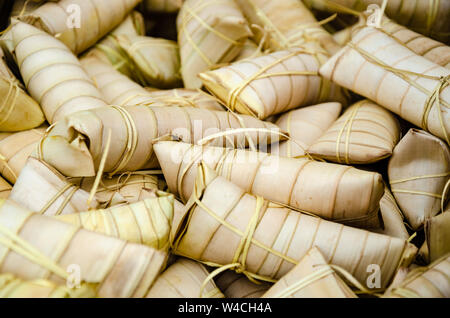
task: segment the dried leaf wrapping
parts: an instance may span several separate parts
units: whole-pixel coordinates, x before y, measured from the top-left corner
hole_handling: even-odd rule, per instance
[[[429,261],[433,262],[442,256],[446,254],[450,253],[450,213],[448,213],[450,209],[450,205],[445,212],[437,216],[428,219],[425,224],[426,244],[428,248],[429,257]]]
[[[20,20],[33,25],[54,36],[70,48],[75,54],[79,54],[96,43],[100,39],[117,26],[124,20],[129,12],[138,4],[140,0],[111,0],[107,1],[97,0],[61,0],[57,3],[50,2],[43,5],[30,14],[19,17]]]
[[[296,266],[273,285],[261,298],[357,298],[353,291],[347,286],[333,269],[328,264],[318,248],[312,247],[303,257]]]
[[[44,135],[46,128],[45,126],[35,129],[12,133],[0,133],[0,174],[13,185],[16,181],[18,176],[25,165],[28,158],[36,148],[39,141]]]
[[[94,288],[87,284],[82,284],[77,288],[70,288],[64,285],[58,285],[50,281],[44,279],[24,280],[18,278],[11,274],[0,274],[0,297],[3,298],[96,298],[96,292]]]
[[[10,201],[6,201],[1,203],[0,212],[0,273],[11,273],[22,279],[27,280],[45,278],[57,284],[65,284],[68,275],[65,270],[69,265],[78,266],[81,282],[95,284],[98,297],[143,297],[160,271],[166,259],[166,254],[146,246],[131,243],[85,230],[75,226],[55,219],[30,212]],[[15,247],[25,246],[26,250],[21,250]]]
[[[239,116],[223,111],[212,111],[187,107],[132,106],[124,108],[117,106],[110,106],[72,114],[56,124],[42,141],[38,150],[37,156],[53,166],[66,176],[71,177],[94,176],[99,167],[102,156],[107,156],[104,172],[108,172],[112,175],[122,172],[134,171],[158,167],[158,163],[154,154],[152,142],[156,139],[164,136],[173,135],[181,140],[194,143],[207,136],[223,131],[244,127],[263,128],[267,131],[235,134],[231,146],[246,145],[250,140],[254,143],[260,142],[271,143],[272,132],[279,130],[275,125],[261,121],[249,116]],[[231,141],[222,135],[214,140],[214,144],[224,145]],[[109,130],[111,134],[111,145],[109,151],[105,152]]]
[[[249,194],[223,177],[219,177],[205,165],[201,164],[196,182],[195,191],[187,205],[187,214],[184,222],[179,228],[173,250],[175,254],[197,260],[211,266],[221,267],[226,265],[253,278],[272,281],[279,279],[295,266],[312,246],[317,246],[322,252],[327,262],[342,267],[358,280],[364,282],[367,277],[367,269],[370,264],[380,265],[381,288],[385,287],[390,281],[398,266],[404,263],[408,264],[417,249],[403,240],[361,230],[302,214],[267,201],[260,197]]]
[[[318,71],[321,64],[327,57],[314,49],[302,49],[296,48],[288,50],[276,52],[252,59],[245,60],[214,70],[198,74],[206,88],[219,98],[230,109],[240,113],[252,115],[261,119],[265,119],[271,115],[282,113],[295,108],[328,101],[336,101],[346,105],[346,97],[340,87],[319,76]]]
[[[273,50],[280,50],[292,47],[297,47],[311,41],[317,42],[325,49],[332,54],[336,53],[340,48],[329,33],[324,29],[321,26],[314,16],[301,1],[293,0],[280,0],[276,1],[258,0],[237,0],[238,4],[251,24],[256,24],[269,31],[270,36],[269,45]]]
[[[203,85],[196,75],[201,72],[205,71],[218,64],[230,62],[239,54],[246,39],[252,34],[246,20],[233,0],[209,0],[205,1],[201,0],[185,0],[183,4],[177,18],[178,41],[179,45],[181,62],[181,73],[185,88],[199,88]]]
[[[408,273],[403,282],[397,287],[387,292],[383,297],[388,298],[450,298],[450,255],[446,254],[428,266],[415,269]]]
[[[446,184],[450,177],[450,150],[443,141],[424,131],[414,129],[410,129],[408,133],[403,137],[395,148],[392,156],[389,162],[388,173],[391,190],[400,208],[413,229],[418,229],[429,218],[436,215],[441,209],[441,205],[443,200],[443,192]]]
[[[16,57],[25,84],[31,96],[41,105],[48,123],[53,123],[62,118],[66,115],[77,111],[105,106],[107,105],[102,99],[101,93],[97,89],[83,69],[76,56],[61,42],[44,32],[30,25],[19,22],[12,27],[12,32]]]
[[[385,191],[383,196],[380,202],[380,212],[382,217],[383,223],[383,229],[374,229],[373,231],[378,233],[400,238],[408,240],[410,236],[405,226],[403,213],[398,206],[396,201],[392,194],[387,186],[385,186]]]
[[[322,136],[325,132],[337,119],[341,111],[342,107],[340,103],[330,102],[306,107],[288,112],[283,114],[277,119],[275,123],[282,131],[286,131],[292,139],[282,142],[277,146],[272,145],[271,152],[282,156],[293,157],[293,158],[305,156],[305,152],[318,138]]]
[[[407,1],[399,0],[388,0],[386,8],[386,14],[397,22],[423,34],[428,35],[444,42],[448,42],[450,27],[448,23],[450,13],[450,3],[446,1],[412,0]],[[322,10],[330,10],[333,12],[344,10],[348,8],[358,11],[364,11],[371,4],[382,5],[383,0],[329,0],[323,1],[308,0],[304,1],[307,6]]]
[[[119,45],[127,53],[127,57],[136,65],[136,70],[141,73],[145,86],[164,88],[178,87],[181,83],[181,78],[179,73],[180,67],[180,62],[177,43],[173,41],[161,38],[155,38],[143,36],[119,34],[115,37]]]
[[[448,86],[450,70],[433,63],[425,58],[416,54],[385,33],[375,28],[365,27],[359,31],[345,47],[326,62],[320,69],[320,74],[330,80],[359,94],[390,110],[404,119],[445,140],[450,144],[450,90]]]
[[[170,191],[177,194],[185,203],[190,197],[194,188],[198,165],[202,160],[219,174],[249,192],[298,210],[317,215],[323,218],[359,227],[379,227],[379,202],[384,192],[384,187],[381,176],[377,173],[362,171],[352,167],[313,161],[305,159],[296,159],[276,156],[260,152],[237,150],[214,147],[204,147],[174,142],[158,142],[154,147]]]
[[[132,204],[120,205],[104,210],[94,210],[73,214],[60,215],[55,217],[56,219],[79,226],[87,230],[114,237],[133,243],[146,245],[159,250],[168,250],[169,236],[173,218],[173,196],[160,192],[156,198],[149,198]]]
[[[174,264],[169,267],[159,276],[146,296],[148,298],[221,298],[225,297],[217,287],[213,280],[209,280],[203,290],[200,296],[202,284],[208,276],[210,274],[202,264],[186,259],[179,259]]]
[[[368,100],[363,100],[351,106],[350,106],[338,120],[332,124],[330,128],[307,149],[312,156],[339,163],[352,164],[367,164],[379,161],[392,155],[392,151],[400,138],[400,126],[394,115],[380,106]]]
[[[88,201],[89,197],[89,193],[81,189],[75,185],[67,181],[68,180],[52,167],[45,163],[34,158],[30,157],[21,172],[10,194],[9,199],[34,212],[49,216],[75,213],[99,207],[99,202],[94,198],[90,204]]]
[[[251,281],[244,275],[235,273],[234,271],[227,271],[215,278],[215,282],[218,287],[222,291],[226,298],[259,298],[270,288],[271,284],[266,282],[260,282],[257,284]]]
[[[96,191],[96,197],[99,201],[107,203],[107,206],[111,205],[115,205],[118,200],[121,203],[134,203],[145,199],[152,196],[152,190],[164,190],[165,182],[154,175],[148,174],[145,171],[137,172],[132,172],[124,173],[111,177],[103,176]],[[69,181],[77,185],[82,189],[89,192],[91,191],[95,181],[95,177],[91,177],[87,178],[70,178]]]

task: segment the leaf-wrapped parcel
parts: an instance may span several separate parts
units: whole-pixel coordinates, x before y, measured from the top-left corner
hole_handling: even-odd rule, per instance
[[[177,23],[178,39],[181,62],[181,73],[185,88],[189,88],[193,89],[202,87],[202,83],[196,75],[219,64],[232,61],[240,52],[245,41],[252,33],[244,17],[239,8],[233,0],[212,1],[194,0],[185,0],[177,17]]]
[[[1,201],[0,206],[0,273],[12,273],[19,278],[28,280],[45,278],[57,284],[65,284],[69,274],[65,271],[70,265],[77,266],[80,274],[81,282],[92,284],[96,287],[97,297],[142,297],[146,294],[165,263],[166,257],[165,253],[143,245],[128,243],[122,240],[82,229],[76,226],[45,216],[33,213],[10,201]]]
[[[432,262],[444,255],[450,253],[450,206],[448,206],[445,212],[441,214],[434,217],[428,219],[425,224],[425,228],[426,242],[428,250],[429,257],[429,261]]]
[[[388,169],[388,173],[391,190],[400,208],[413,229],[417,229],[422,226],[427,219],[436,215],[445,205],[445,196],[444,189],[450,177],[450,149],[442,140],[422,130],[410,129],[394,149],[393,154],[389,162]]]
[[[417,55],[394,38],[382,31],[372,27],[365,27],[358,32],[346,46],[327,61],[320,69],[320,74],[326,78],[365,97],[395,113],[404,119],[445,140],[450,144],[450,89],[449,85],[450,77],[450,69],[438,65],[421,56]]]
[[[90,47],[121,23],[132,10],[141,0],[61,0],[56,3],[52,2],[47,3],[38,8],[30,14],[19,17],[20,20],[35,26],[41,29],[47,33],[54,36],[70,48],[71,51],[78,54]]]
[[[368,100],[362,100],[349,107],[337,121],[332,124],[327,131],[310,146],[307,150],[311,156],[339,163],[352,164],[368,164],[379,161],[391,156],[393,149],[400,138],[400,126],[396,118],[392,113],[380,106]]]
[[[380,266],[381,288],[386,287],[398,267],[404,263],[409,264],[417,249],[405,240],[369,232],[300,213],[270,202],[259,196],[252,195],[236,185],[217,175],[203,163],[199,167],[194,192],[186,206],[186,213],[184,221],[178,229],[173,249],[175,254],[193,259],[217,267],[227,266],[250,277],[274,282],[290,271],[313,246],[319,248],[328,263],[340,266],[360,281],[366,282],[368,265],[378,264]]]
[[[271,284],[267,282],[258,282],[258,284],[251,281],[244,275],[235,273],[234,271],[229,270],[215,277],[215,282],[218,287],[222,291],[226,298],[260,298],[271,286]]]
[[[271,153],[294,158],[304,157],[308,148],[319,138],[323,135],[328,128],[337,120],[342,108],[341,103],[331,102],[306,107],[290,111],[283,114],[276,120],[275,124],[283,131],[287,132],[291,139],[282,142],[277,145],[272,145],[271,149]]]
[[[61,42],[48,34],[26,23],[18,22],[11,29],[18,65],[25,84],[31,96],[41,105],[48,122],[52,124],[66,115],[77,111],[105,106],[102,96],[82,67],[76,56]]]
[[[112,206],[119,202],[122,203],[134,203],[145,199],[152,196],[152,191],[160,190],[164,190],[165,184],[164,180],[160,179],[155,175],[150,174],[145,171],[138,171],[136,172],[132,172],[122,173],[113,177],[103,176],[100,181],[95,195],[98,200],[105,203],[107,207]],[[87,178],[69,178],[69,181],[77,185],[82,189],[89,192],[92,191],[96,177],[89,177]]]
[[[450,298],[450,254],[447,254],[436,260],[431,264],[425,267],[421,267],[411,270],[400,284],[399,286],[388,291],[383,297],[388,298]]]
[[[237,0],[238,4],[251,24],[256,24],[268,31],[270,35],[269,44],[270,48],[274,50],[280,50],[292,47],[299,47],[310,41],[318,42],[324,49],[333,54],[339,50],[340,46],[335,42],[333,38],[318,22],[314,16],[301,1],[293,0],[279,0],[275,1],[259,0]],[[258,42],[262,39],[257,39]]]
[[[97,199],[93,198],[92,202],[88,202],[89,198],[89,193],[81,189],[76,185],[71,183],[55,169],[46,163],[30,156],[21,172],[10,194],[9,199],[34,212],[50,216],[64,214],[70,214],[97,208],[99,207],[99,203]]]
[[[102,156],[107,156],[103,172],[108,172],[112,175],[122,172],[134,171],[158,167],[158,163],[153,151],[153,141],[163,136],[174,135],[181,140],[194,143],[207,136],[227,130],[248,127],[266,129],[262,132],[239,133],[232,136],[232,140],[223,136],[215,139],[213,144],[220,145],[226,145],[232,142],[230,146],[245,145],[249,142],[258,143],[271,143],[274,136],[278,139],[275,133],[279,131],[278,127],[249,116],[241,115],[237,116],[231,113],[222,111],[212,111],[188,107],[133,106],[128,107],[110,106],[71,114],[51,128],[48,134],[42,141],[38,149],[37,156],[47,162],[68,177],[94,176],[99,167]],[[111,135],[111,142],[108,152],[106,148],[109,131]]]
[[[56,219],[76,225],[88,230],[114,237],[133,243],[146,245],[159,250],[168,250],[169,244],[169,235],[171,228],[173,217],[173,195],[166,194],[160,191],[155,198],[150,198],[131,204],[119,205],[103,210],[94,210],[71,214],[56,216]]]
[[[221,68],[199,74],[204,86],[224,103],[230,109],[240,113],[252,115],[261,119],[302,106],[306,106],[328,101],[340,102],[346,105],[347,98],[342,89],[338,86],[321,77],[318,72],[321,64],[326,61],[326,56],[315,49],[306,49],[295,48],[264,55],[256,58],[243,60]]]
[[[115,37],[119,45],[127,54],[128,59],[136,66],[136,71],[141,73],[140,79],[142,78],[141,84],[147,86],[162,88],[169,88],[181,86],[181,77],[179,73],[180,69],[180,61],[177,42],[161,38],[155,38],[144,36],[120,34]]]
[[[187,202],[193,192],[198,166],[202,160],[222,176],[251,193],[262,196],[267,199],[294,209],[317,215],[323,218],[355,226],[367,228],[376,228],[380,226],[379,215],[379,204],[384,192],[384,187],[381,175],[377,173],[360,170],[353,167],[301,159],[282,157],[261,152],[228,149],[216,147],[198,146],[177,142],[163,141],[155,144],[154,148],[169,188],[170,192],[177,193],[183,202]]]
[[[448,42],[450,34],[450,25],[448,21],[450,17],[450,3],[446,1],[412,0],[405,1],[403,0],[388,0],[386,8],[386,14],[397,22],[423,34],[428,35],[444,42]],[[341,12],[348,13],[347,8],[358,11],[363,11],[367,9],[369,5],[373,4],[382,5],[383,0],[329,0],[323,1],[309,0],[305,0],[305,5],[321,10],[328,10],[334,12]]]
[[[47,126],[42,126],[38,128],[14,133],[0,133],[0,174],[13,185],[15,183],[28,158],[37,147],[39,141],[44,135]]]
[[[180,258],[172,265],[167,268],[156,280],[146,297],[151,298],[224,298],[223,294],[217,287],[213,280],[209,280],[206,284],[203,290],[201,288],[209,273],[203,265],[197,262],[188,259]]]
[[[261,298],[358,298],[355,294],[329,265],[324,257],[317,247],[313,247],[303,257],[296,266],[273,285]]]

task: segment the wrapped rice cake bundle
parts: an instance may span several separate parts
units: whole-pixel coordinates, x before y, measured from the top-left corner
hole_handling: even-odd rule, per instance
[[[99,0],[61,0],[56,3],[49,2],[41,6],[30,14],[19,17],[20,20],[33,25],[54,36],[66,45],[73,53],[78,54],[90,47],[121,23],[132,10],[141,0],[111,0],[107,1]],[[73,5],[78,6],[78,11],[77,19],[72,16],[74,12]]]
[[[25,84],[32,97],[41,105],[48,123],[53,123],[67,115],[77,111],[106,106],[100,93],[82,67],[76,56],[61,42],[42,31],[30,25],[19,22],[12,27],[13,38],[17,60]]]
[[[381,29],[402,43],[411,50],[417,54],[439,65],[450,68],[450,47],[443,43],[432,39],[398,24],[395,21],[391,20],[384,15],[381,21]],[[352,34],[357,33],[359,29],[365,26],[370,13],[370,12],[365,12],[360,17],[360,21],[353,27],[345,29],[347,32],[340,36],[347,38],[347,43],[351,38]],[[341,44],[345,45],[346,43]]]
[[[150,97],[157,102],[153,104],[158,106],[158,103],[162,103],[164,105],[170,105],[192,107],[203,109],[207,109],[211,110],[222,111],[226,109],[212,96],[200,90],[197,90],[181,88],[180,89],[162,90],[158,90],[150,92]],[[149,103],[148,105],[153,105]]]
[[[420,267],[409,272],[407,276],[399,286],[387,292],[383,297],[388,298],[450,298],[450,254],[447,254],[438,259],[428,266],[424,267]]]
[[[252,33],[246,21],[239,8],[233,0],[215,1],[191,0],[185,0],[177,17],[177,23],[178,39],[181,62],[181,73],[185,88],[195,89],[201,87],[202,83],[197,76],[200,73],[206,71],[219,64],[232,61],[240,52],[246,40]]]
[[[386,108],[415,125],[445,140],[450,144],[450,88],[447,83],[450,70],[434,63],[416,54],[387,34],[375,28],[365,27],[359,31],[345,47],[326,62],[320,69],[320,74],[326,78],[361,95]]]
[[[0,199],[7,199],[10,194],[12,187],[9,183],[0,176]]]
[[[129,172],[111,177],[103,176],[96,191],[96,197],[99,201],[108,203],[107,205],[113,204],[119,200],[120,201],[128,203],[133,203],[144,200],[149,197],[149,190],[164,190],[165,182],[154,175],[148,174],[145,172]],[[92,190],[95,180],[94,176],[89,178],[75,178],[74,180],[68,179],[77,185],[82,189],[89,192]]]
[[[100,91],[105,101],[113,105],[125,106],[132,101],[136,103],[148,100],[149,96],[148,92],[144,88],[116,70],[111,66],[94,56],[88,55],[80,60],[83,67],[93,81],[96,86]]]
[[[259,298],[270,288],[271,284],[266,282],[258,282],[258,284],[251,281],[244,275],[238,274],[233,271],[228,270],[215,278],[215,282],[226,298]]]
[[[450,25],[447,23],[450,17],[450,3],[446,1],[412,0],[408,1],[398,0],[388,0],[385,11],[388,16],[399,23],[408,27],[420,33],[445,42],[449,40]],[[381,6],[384,0],[329,0],[323,1],[308,0],[304,1],[307,6],[320,10],[326,10],[336,12],[351,13],[357,11],[364,11],[371,4],[376,4]],[[347,8],[352,10],[346,10]]]
[[[276,1],[264,0],[236,0],[243,11],[250,24],[256,24],[270,31],[270,48],[274,50],[281,50],[301,46],[306,42],[313,41],[317,41],[325,49],[332,54],[336,53],[340,48],[333,38],[319,23],[308,9],[301,1],[293,0],[280,0]]]
[[[173,217],[173,195],[166,194],[160,191],[155,198],[151,198],[135,203],[124,205],[120,205],[104,210],[97,210],[57,216],[55,218],[61,221],[67,222],[83,228],[87,230],[118,238],[133,243],[146,245],[159,250],[168,250],[169,246],[169,235],[171,228]]]
[[[346,97],[340,87],[319,76],[318,71],[321,63],[325,61],[325,55],[319,53],[315,50],[303,49],[292,49],[283,51],[279,51],[256,58],[244,60],[215,70],[198,74],[206,88],[221,100],[229,109],[240,113],[252,115],[261,119],[299,107],[330,101],[340,102],[346,105]]]
[[[98,297],[106,298],[127,297],[143,297],[148,291],[154,280],[161,270],[166,260],[165,253],[143,245],[128,243],[122,240],[81,229],[76,226],[48,217],[33,213],[15,204],[11,201],[5,201],[0,204],[0,273],[10,273],[24,280],[46,279],[57,284],[65,284],[69,275],[65,270],[71,265],[77,265],[80,273],[80,281],[94,285]]]
[[[99,203],[95,198],[89,203],[89,193],[81,189],[75,185],[67,181],[66,178],[53,168],[44,162],[30,157],[21,172],[10,194],[9,199],[34,212],[50,216],[64,214],[69,214],[92,209],[98,208]]]
[[[237,116],[228,112],[220,111],[212,111],[188,107],[130,106],[125,108],[117,106],[109,106],[72,114],[52,127],[41,143],[36,155],[54,167],[67,177],[85,177],[94,176],[98,170],[102,157],[106,156],[104,171],[114,175],[120,172],[127,172],[158,167],[158,163],[153,151],[152,143],[155,139],[170,135],[174,135],[181,140],[194,143],[207,136],[227,130],[248,127],[266,129],[262,132],[237,133],[230,139],[222,136],[214,139],[214,144],[223,145],[232,142],[230,146],[243,145],[260,142],[271,143],[271,139],[279,129],[274,125],[249,116]],[[105,152],[109,133],[111,137],[109,150]]]
[[[437,216],[428,219],[425,224],[426,245],[428,249],[429,261],[432,262],[444,255],[450,253],[450,212],[450,206],[448,206],[445,212]]]
[[[405,226],[403,213],[402,213],[395,200],[395,199],[387,186],[385,186],[385,191],[383,196],[380,202],[380,212],[382,217],[383,223],[383,229],[375,229],[371,231],[375,231],[374,232],[399,238],[407,240],[410,236]]]
[[[44,123],[45,119],[39,104],[28,95],[25,91],[21,89],[16,81],[9,79],[0,74],[0,132],[10,132],[21,131],[37,127]]]
[[[327,221],[300,213],[270,202],[261,197],[248,194],[241,188],[223,178],[218,176],[203,163],[199,168],[193,195],[187,205],[185,220],[179,228],[173,250],[175,254],[204,262],[211,266],[232,268],[253,278],[275,282],[282,277],[294,267],[314,245],[321,250],[327,263],[342,267],[359,281],[365,282],[368,275],[367,269],[370,264],[380,265],[380,288],[386,287],[398,267],[404,263],[409,264],[417,249],[407,241],[358,229]]]
[[[163,88],[169,88],[176,87],[181,85],[181,77],[179,73],[180,67],[180,62],[177,43],[166,39],[141,36],[135,36],[122,34],[116,36],[117,41],[121,48],[125,50],[129,59],[136,65],[136,70],[141,73],[144,81],[141,85]]]
[[[308,153],[312,156],[334,162],[346,164],[368,164],[376,162],[391,156],[394,148],[400,138],[400,126],[394,115],[380,106],[368,100],[362,100],[348,108],[338,120],[332,124],[330,128],[307,149]]]
[[[312,247],[302,258],[295,267],[274,284],[261,298],[358,298],[355,294],[329,265],[317,247]]]
[[[14,133],[0,133],[0,174],[13,185],[16,181],[18,176],[25,165],[28,158],[37,147],[39,141],[45,133],[46,127],[43,126],[38,128]]]
[[[23,280],[7,273],[8,274],[0,274],[0,298],[96,298],[96,293],[95,288],[86,284],[82,284],[77,288],[69,288],[64,284],[58,285],[50,281],[43,279],[27,280]]]
[[[184,1],[185,0],[145,0],[142,2],[142,6],[145,12],[156,13],[175,13],[179,11]]]
[[[85,54],[84,57],[96,57],[106,64],[110,65],[119,72],[136,81],[143,81],[139,72],[136,72],[136,66],[129,59],[125,51],[120,46],[117,40],[116,36],[124,34],[134,36],[145,35],[145,24],[143,16],[138,11],[133,11],[128,16],[119,26],[112,31]]]
[[[325,132],[337,119],[341,111],[342,105],[339,103],[330,102],[332,103],[325,103],[302,108],[297,110],[290,111],[280,116],[275,123],[281,130],[287,132],[292,139],[282,142],[278,145],[271,148],[271,153],[275,153],[281,156],[296,158],[304,156],[306,151],[318,138],[322,136]]]
[[[375,228],[380,227],[379,213],[379,204],[384,192],[384,186],[381,175],[377,173],[359,170],[352,167],[301,159],[282,157],[265,153],[203,146],[196,146],[183,143],[166,141],[155,144],[154,148],[171,193],[178,194],[183,202],[187,202],[193,191],[199,163],[203,160],[220,175],[228,179],[248,192],[299,211],[317,215],[323,218],[355,226],[367,228]]]
[[[150,298],[224,298],[223,294],[217,287],[213,280],[209,280],[203,289],[201,288],[203,283],[209,275],[209,273],[203,265],[188,259],[179,258],[174,264],[169,267],[157,278],[148,294],[145,297]]]
[[[450,175],[450,150],[443,141],[424,131],[414,129],[410,129],[408,133],[404,136],[395,148],[392,156],[389,162],[388,173],[391,190],[399,206],[412,228],[416,230],[422,226],[427,219],[436,215],[441,209],[441,205],[445,204],[444,191],[445,186],[449,179]]]

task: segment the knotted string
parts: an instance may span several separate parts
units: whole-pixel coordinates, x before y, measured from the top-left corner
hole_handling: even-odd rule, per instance
[[[352,130],[352,126],[359,109],[363,106],[366,101],[362,100],[354,105],[352,110],[342,126],[337,137],[336,146],[336,158],[339,163],[343,163],[341,159],[340,152],[341,140],[343,133],[347,130],[345,141],[345,152],[344,150],[345,162],[346,164],[350,164],[349,155],[349,151],[350,137]]]

